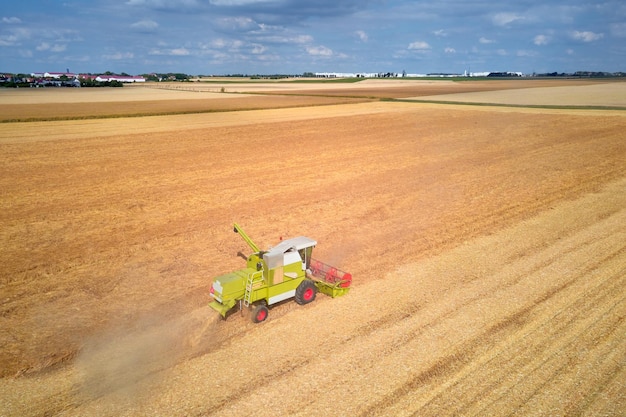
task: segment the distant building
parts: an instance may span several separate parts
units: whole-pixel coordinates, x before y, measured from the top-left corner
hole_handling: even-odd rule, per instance
[[[124,83],[129,83],[146,82],[145,78],[142,76],[133,76],[111,75],[99,75],[95,77],[95,81],[101,82],[105,82],[116,81]]]
[[[472,72],[467,76],[474,77],[522,77],[525,75],[521,72],[512,72],[508,71],[500,72],[489,71],[485,72]]]
[[[370,73],[366,72],[352,73],[326,72],[316,72],[315,75],[316,78],[390,78],[401,77],[404,75],[400,74],[387,72],[388,73]],[[405,76],[410,76],[409,74]]]
[[[492,72],[487,75],[489,77],[521,77],[523,74],[520,72]]]
[[[69,72],[42,72],[38,73],[31,73],[31,76],[35,78],[49,80],[59,80],[65,76],[68,79],[87,79],[101,82],[114,81],[126,83],[146,82],[145,78],[141,76],[111,75],[101,75],[81,74],[77,74]]]
[[[460,77],[464,76],[469,77],[487,77],[491,72],[469,73],[466,71],[464,74],[450,73],[430,73],[426,74],[422,73],[407,73],[403,71],[402,73],[394,73],[390,72],[382,73],[368,73],[364,72],[360,73],[350,73],[328,72],[318,72],[314,73],[316,78],[423,78],[427,77],[434,78],[445,78]],[[522,76],[521,73],[507,73],[510,74],[514,74],[518,76]]]
[[[64,76],[70,79],[76,78],[77,75],[75,73],[65,72],[44,72],[42,73],[31,73],[31,76],[37,78],[55,79],[59,79],[63,77]]]

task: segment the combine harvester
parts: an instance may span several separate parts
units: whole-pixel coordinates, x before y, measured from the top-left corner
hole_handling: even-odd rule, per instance
[[[210,293],[214,300],[208,305],[226,318],[227,313],[237,306],[242,311],[246,308],[252,309],[252,322],[259,323],[264,321],[269,313],[268,306],[293,298],[300,305],[308,304],[314,300],[318,291],[334,298],[348,293],[352,279],[351,275],[312,258],[312,251],[318,242],[303,236],[281,241],[280,243],[266,251],[262,251],[235,222],[233,231],[239,234],[254,251],[247,259],[247,267],[215,278]]]

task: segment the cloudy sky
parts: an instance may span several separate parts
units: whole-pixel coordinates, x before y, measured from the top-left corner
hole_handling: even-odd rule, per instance
[[[140,74],[154,72],[180,72],[190,74],[300,74],[304,72],[398,72],[417,73],[478,71],[571,72],[580,70],[599,71],[626,71],[626,4],[623,0],[591,1],[569,0],[518,0],[514,1],[444,0],[109,0],[76,1],[72,0],[20,0],[0,9],[0,71],[18,73],[62,71],[99,73],[107,71]]]

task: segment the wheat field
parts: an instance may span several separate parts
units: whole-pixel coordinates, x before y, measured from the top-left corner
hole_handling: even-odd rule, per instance
[[[99,91],[12,91],[0,94],[0,109],[14,112],[0,123],[0,230],[1,252],[0,416],[96,416],[178,415],[339,416],[554,415],[620,416],[626,414],[626,290],[626,114],[610,95],[603,103],[607,83],[588,81],[437,83],[372,80],[362,85],[254,83],[254,90],[216,93],[214,84],[194,91],[137,86]],[[260,247],[268,248],[284,237],[306,235],[319,241],[314,256],[354,274],[351,293],[334,300],[319,294],[315,302],[302,307],[290,301],[271,308],[267,322],[254,325],[243,311],[222,320],[207,306],[212,277],[244,266],[238,253],[251,251],[231,229],[237,221]],[[489,94],[489,103],[514,103],[527,88],[537,97],[553,97],[554,88],[568,89],[571,105],[591,107],[551,109],[411,102],[411,97],[438,97],[447,102],[446,94]],[[625,83],[612,83],[612,91],[624,91]],[[614,109],[595,110],[599,102]]]

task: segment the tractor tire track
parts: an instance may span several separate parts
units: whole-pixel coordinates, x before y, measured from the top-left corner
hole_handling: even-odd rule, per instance
[[[571,307],[566,304],[569,313],[575,312],[581,314],[563,322],[559,321],[557,316],[550,316],[543,322],[542,327],[546,327],[549,330],[553,328],[558,329],[553,332],[548,332],[558,337],[560,331],[565,329],[579,321],[585,319],[584,315],[588,313],[587,310],[581,308],[582,305],[596,304],[602,306],[608,305],[608,311],[614,313],[613,317],[617,316],[617,321],[621,320],[620,316],[623,312],[619,313],[614,311],[614,305],[611,301],[615,299],[616,294],[620,294],[624,284],[623,279],[625,271],[623,267],[612,274],[607,274],[607,278],[601,281],[594,287],[587,289],[583,292],[578,288],[572,292],[569,288],[573,286],[580,287],[586,278],[597,274],[597,270],[604,265],[617,264],[624,260],[625,250],[623,246],[615,248],[614,252],[608,254],[603,258],[599,258],[587,265],[582,269],[578,270],[572,279],[556,287],[541,295],[534,303],[510,316],[511,321],[506,320],[501,323],[507,327],[520,327],[523,329],[527,329],[528,316],[533,314],[533,312],[544,304],[549,306],[555,302],[561,303],[571,303]],[[524,351],[531,349],[532,343],[524,342],[524,339],[531,339],[531,334],[537,333],[538,339],[549,345],[551,340],[546,334],[545,329],[531,329],[533,333],[529,333],[523,336],[523,339],[514,339],[516,343],[520,341],[520,346],[524,346]],[[492,365],[479,361],[474,370],[485,368],[489,370],[508,369],[507,365],[511,360],[514,364],[516,357],[514,353],[500,365]],[[438,395],[445,397],[446,407],[450,413],[454,413],[454,409],[449,402],[451,398],[458,398],[451,394],[449,384],[443,384],[440,389],[434,391],[439,393]],[[414,389],[423,384],[410,382],[408,387],[401,387],[400,391],[405,397],[410,394],[414,396],[420,394]],[[440,415],[442,404],[438,404],[439,408],[433,407],[430,413],[427,409],[420,408],[416,415]],[[381,401],[372,408],[375,410],[380,410],[381,405],[390,402],[392,398],[396,403],[399,392],[394,392],[388,398]],[[501,384],[501,377],[490,379],[484,379],[471,374],[471,383],[476,387],[476,381],[492,380],[499,381],[497,385]],[[613,234],[615,230],[615,226],[607,229],[604,239],[610,242],[614,238]],[[482,340],[497,328],[497,325],[492,327],[484,334],[477,336],[476,340]],[[535,355],[542,358],[542,349],[538,348],[529,353],[530,356]],[[564,291],[571,292],[574,298],[562,300],[562,294]],[[509,407],[511,405],[510,398],[518,398],[512,394],[503,396]],[[465,346],[459,350],[470,355],[474,353],[472,349]],[[593,294],[594,291],[598,293],[595,299],[596,303],[589,300],[589,294]],[[575,340],[583,335],[584,331],[576,333],[571,340]],[[463,413],[469,413],[468,404],[463,402]],[[453,366],[449,366],[450,372],[454,372],[458,369],[460,364]],[[393,410],[381,411],[381,414],[388,412],[394,413],[400,410]],[[510,368],[518,370],[522,369],[519,363],[517,367],[513,365]],[[502,346],[495,346],[494,349],[499,352]],[[433,370],[428,370],[425,375],[430,375]],[[514,322],[517,326],[507,326]],[[465,372],[466,378],[470,377],[469,373]],[[485,415],[479,411],[476,415]],[[577,253],[573,253],[572,257],[576,257]],[[469,388],[465,385],[461,390]],[[591,242],[598,242],[597,238]],[[617,218],[624,219],[623,215]],[[549,309],[547,311],[551,311],[555,308]],[[507,376],[505,372],[502,376]],[[480,394],[475,397],[480,398]],[[456,412],[461,412],[458,408]],[[593,327],[593,323],[589,325]],[[434,369],[438,369],[435,365]],[[422,390],[427,389],[422,387]]]
[[[448,383],[436,391],[433,398],[422,407],[415,415],[436,415],[442,407],[447,407],[447,413],[461,412],[465,415],[486,415],[498,408],[497,401],[511,402],[511,398],[520,398],[509,391],[519,383],[519,379],[513,379],[509,376],[512,369],[517,370],[517,374],[526,377],[540,369],[550,358],[531,369],[524,368],[530,357],[546,357],[547,351],[559,352],[571,347],[571,341],[581,337],[599,322],[591,320],[589,326],[575,332],[566,343],[558,344],[570,328],[583,319],[588,312],[580,307],[592,301],[599,305],[613,301],[615,292],[610,292],[620,289],[624,284],[620,276],[611,276],[601,284],[611,281],[616,283],[607,289],[600,285],[593,289],[593,298],[578,299],[575,304],[570,304],[566,310],[562,310],[556,315],[546,318],[541,316],[537,317],[544,320],[537,326],[531,322],[529,315],[538,315],[532,310],[542,308],[539,304],[528,309],[525,323],[517,328],[519,336],[509,337],[505,345],[496,339],[492,349],[498,353],[495,357],[492,351],[487,352],[483,358],[476,358],[472,367],[453,379],[453,384]],[[449,402],[449,397],[472,398],[473,406],[463,403],[462,408],[453,408]],[[621,319],[612,315],[620,305],[609,305],[602,318],[616,319],[616,325],[620,323]],[[490,402],[485,400],[494,396],[493,391],[498,391],[498,396]],[[508,392],[505,384],[507,380],[511,381]],[[563,299],[550,301],[563,304]],[[569,319],[560,317],[569,315]],[[477,385],[476,381],[483,381]],[[623,299],[618,302],[623,304]],[[576,296],[580,297],[579,291]]]

